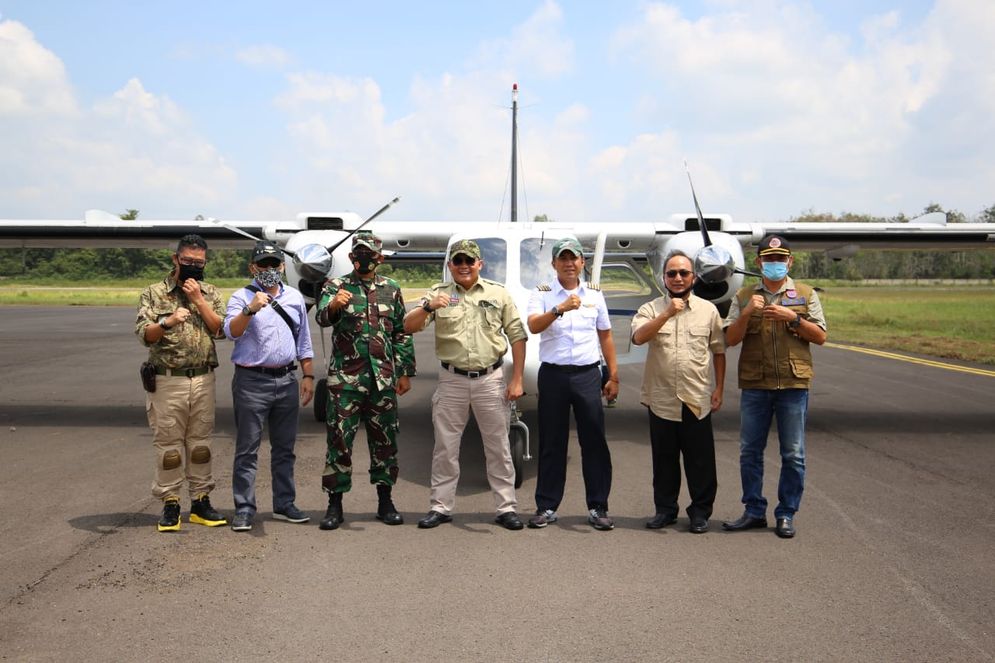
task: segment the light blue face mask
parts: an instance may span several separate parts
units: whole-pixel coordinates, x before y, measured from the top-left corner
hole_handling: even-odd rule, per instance
[[[761,266],[764,277],[772,281],[779,281],[785,278],[788,273],[788,266],[787,262],[762,262]]]

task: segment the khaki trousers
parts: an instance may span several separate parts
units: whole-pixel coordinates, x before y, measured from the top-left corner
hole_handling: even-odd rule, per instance
[[[191,499],[210,492],[216,486],[212,476],[211,443],[215,414],[215,375],[213,371],[203,375],[190,378],[179,376],[156,376],[156,392],[146,393],[148,422],[152,430],[156,460],[155,478],[152,489],[153,495],[159,499],[178,498],[185,478]]]
[[[481,433],[485,455],[487,476],[498,514],[516,510],[517,504],[514,486],[515,477],[508,437],[510,418],[509,404],[505,397],[506,386],[503,373],[499,370],[475,379],[451,373],[441,368],[437,389],[432,399],[432,414],[435,438],[432,464],[430,506],[431,510],[448,514],[454,509],[457,486],[460,472],[459,453],[462,435],[469,418],[471,407]]]

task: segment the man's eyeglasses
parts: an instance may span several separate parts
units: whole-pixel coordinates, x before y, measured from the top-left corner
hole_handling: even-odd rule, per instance
[[[456,266],[472,266],[476,264],[477,259],[469,256],[457,255],[451,259],[451,263]]]
[[[178,258],[179,265],[194,267],[202,268],[206,266],[206,261],[200,260],[196,260],[185,258]]]
[[[669,278],[676,278],[679,274],[681,278],[687,278],[693,274],[690,270],[675,270],[668,270],[665,275]]]

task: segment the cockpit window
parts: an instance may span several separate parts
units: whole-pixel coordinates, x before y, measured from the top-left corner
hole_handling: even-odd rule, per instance
[[[507,268],[507,244],[504,239],[491,237],[475,239],[481,250],[484,265],[479,276],[504,284],[506,280]]]
[[[524,238],[520,244],[521,285],[529,291],[540,284],[550,284],[556,277],[556,273],[552,265],[551,251],[552,245],[556,240],[547,238]]]

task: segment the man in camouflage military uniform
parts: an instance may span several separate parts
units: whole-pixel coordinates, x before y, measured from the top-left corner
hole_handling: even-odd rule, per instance
[[[376,275],[376,269],[384,260],[381,240],[369,232],[357,232],[353,237],[350,258],[355,270],[344,276],[330,280],[324,287],[316,315],[319,326],[332,328],[332,356],[328,370],[327,455],[322,481],[323,488],[329,495],[329,506],[319,528],[329,530],[336,529],[343,522],[342,495],[352,488],[352,446],[360,421],[365,422],[370,458],[370,480],[377,488],[379,503],[376,517],[388,525],[400,525],[404,521],[392,502],[391,493],[398,475],[396,435],[398,430],[397,397],[410,390],[410,377],[416,373],[412,337],[404,332],[405,309],[399,285],[396,281]]]
[[[211,506],[209,495],[215,484],[212,474],[211,443],[215,413],[215,369],[218,363],[214,339],[220,337],[225,304],[214,285],[202,282],[207,252],[206,242],[199,235],[185,235],[179,242],[176,253],[172,256],[173,270],[160,282],[149,286],[141,294],[135,330],[141,342],[149,348],[149,362],[154,365],[156,374],[155,391],[147,394],[147,412],[156,451],[156,473],[152,494],[163,501],[163,514],[158,524],[158,531],[175,531],[180,529],[180,490],[185,478],[191,499],[190,522],[211,526],[224,525],[228,521]]]

